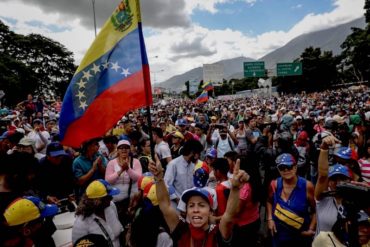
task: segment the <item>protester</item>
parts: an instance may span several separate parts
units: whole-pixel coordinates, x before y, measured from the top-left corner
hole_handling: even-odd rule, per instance
[[[248,179],[248,175],[239,169],[239,162],[234,170],[234,175],[232,181],[232,187],[227,208],[218,225],[212,224],[209,220],[212,210],[213,200],[210,194],[205,190],[198,188],[188,191],[182,195],[182,199],[186,204],[186,215],[188,222],[178,216],[175,210],[171,206],[170,201],[163,178],[163,170],[158,161],[155,165],[151,163],[150,168],[156,179],[156,191],[160,207],[173,238],[174,242],[179,246],[219,246],[230,242],[232,234],[233,219],[236,213],[237,209],[240,188]]]
[[[99,143],[100,138],[96,139],[97,138],[86,141],[86,142],[82,144],[81,155],[73,161],[73,170],[74,176],[77,181],[76,182],[78,186],[77,196],[81,196],[89,183],[95,180],[100,178],[104,178],[105,174],[106,166],[107,162],[103,155],[98,154],[99,146],[98,141]]]
[[[312,183],[296,175],[297,171],[297,164],[294,158],[291,154],[284,153],[277,157],[276,162],[281,177],[276,180],[272,181],[269,191],[269,196],[267,202],[267,214],[268,228],[273,238],[273,242],[274,246],[311,246],[312,238],[315,233],[315,225],[316,221],[315,214],[314,189]]]
[[[195,165],[195,163],[199,158],[203,148],[199,141],[189,140],[184,145],[182,151],[182,155],[175,159],[170,162],[167,166],[164,178],[167,186],[173,186],[178,199],[180,199],[182,194],[184,191],[193,187],[193,180],[192,176]]]
[[[125,214],[127,210],[130,203],[130,199],[134,194],[138,192],[137,184],[137,180],[141,177],[142,173],[142,168],[139,160],[132,157],[130,153],[131,145],[129,141],[125,140],[120,140],[117,145],[118,154],[116,159],[109,161],[106,171],[105,176],[105,180],[109,182],[115,188],[119,189],[120,193],[114,196],[113,200],[115,203],[119,214],[121,223],[124,225],[128,223]]]
[[[72,235],[72,242],[75,243],[80,238],[90,234],[95,234],[102,235],[108,242],[110,246],[119,247],[121,234],[123,232],[123,228],[118,218],[117,209],[112,201],[112,197],[120,193],[119,189],[112,187],[105,180],[99,179],[90,183],[86,189],[86,191],[81,200],[76,211],[76,218],[73,226]]]

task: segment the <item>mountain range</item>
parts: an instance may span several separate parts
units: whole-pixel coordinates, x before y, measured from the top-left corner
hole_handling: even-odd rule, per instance
[[[341,53],[341,48],[340,46],[351,32],[352,32],[351,27],[365,28],[366,25],[365,18],[360,18],[350,22],[327,29],[301,35],[288,42],[287,44],[277,49],[258,59],[265,62],[265,68],[269,70],[275,71],[276,63],[281,62],[291,62],[300,56],[301,54],[306,48],[311,46],[316,47],[320,47],[322,51],[332,51],[335,56]],[[203,74],[203,67],[197,67],[179,75],[174,76],[163,82],[156,85],[162,87],[178,91],[182,90],[186,81],[194,79],[197,80],[202,80]],[[255,59],[244,57],[237,57],[232,59],[222,60],[215,63],[222,63],[224,67],[224,75],[227,80],[234,78],[238,79],[243,78],[242,63],[245,62],[256,61]]]

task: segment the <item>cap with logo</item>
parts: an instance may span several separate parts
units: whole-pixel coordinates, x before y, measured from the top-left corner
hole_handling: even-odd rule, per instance
[[[55,205],[49,204],[44,204],[39,198],[31,196],[26,196],[28,197],[19,198],[10,203],[4,212],[4,216],[8,225],[11,226],[15,226],[19,225],[41,218],[52,216],[58,213],[59,208]]]
[[[345,166],[340,164],[336,164],[334,165],[329,167],[329,172],[328,177],[330,178],[336,175],[340,175],[344,176],[348,178],[351,178],[349,171],[349,169]]]

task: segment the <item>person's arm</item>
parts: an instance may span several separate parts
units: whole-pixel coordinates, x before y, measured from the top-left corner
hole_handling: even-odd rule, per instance
[[[240,160],[238,159],[234,168],[233,177],[231,181],[232,186],[231,187],[230,194],[227,203],[226,211],[221,218],[219,228],[222,238],[226,240],[229,240],[231,236],[234,223],[234,218],[238,211],[239,205],[239,195],[240,189],[249,179],[249,175],[244,171],[240,169]]]
[[[340,141],[333,136],[331,135],[324,138],[320,147],[320,152],[318,162],[318,178],[315,189],[314,195],[316,200],[321,200],[322,198],[322,193],[328,189],[328,183],[329,177],[328,179],[329,168],[328,153],[329,147]]]
[[[229,135],[233,141],[235,146],[238,144],[238,141],[236,137],[232,132],[228,131],[229,133]]]
[[[159,160],[160,159],[156,159],[156,165],[152,162],[149,163],[149,170],[154,176],[156,183],[156,193],[159,204],[159,207],[169,228],[170,232],[173,232],[178,224],[180,220],[177,214],[175,209],[171,206],[169,195],[163,177],[163,169]]]
[[[97,166],[98,170],[101,175],[105,175],[106,169],[105,163],[106,165],[106,159],[102,156],[100,154],[96,160],[97,162]]]
[[[212,133],[214,129],[214,125],[212,124],[211,124],[207,133],[206,139],[207,143],[211,145],[212,143],[212,138],[211,140]]]
[[[115,159],[110,161],[109,162],[106,169],[105,178],[106,181],[111,184],[115,184],[117,180],[122,173],[123,172],[122,169],[116,173],[114,169],[115,163],[118,161]]]
[[[128,168],[127,172],[129,176],[133,181],[137,181],[142,175],[142,167],[140,161],[136,159],[134,159],[133,162],[133,168]]]
[[[267,219],[266,219],[268,226],[268,230],[269,230],[271,235],[273,236],[277,231],[276,228],[275,223],[272,216],[273,214],[272,209],[273,199],[275,191],[276,185],[276,180],[273,180],[270,185],[269,190],[268,197],[266,205],[267,215]]]
[[[80,165],[78,164],[74,165],[74,172],[75,176],[77,179],[77,185],[82,186],[86,184],[91,178],[94,174],[97,169],[97,161],[94,161],[92,166],[90,170],[85,174],[82,175],[82,171],[81,170],[78,166]]]
[[[309,237],[313,237],[315,235],[316,221],[317,223],[315,208],[316,210],[316,205],[314,197],[314,185],[309,181],[307,181],[306,192],[307,190],[307,197],[310,207],[310,211],[311,213],[310,218],[311,216],[311,221],[308,229],[307,230],[302,232],[301,235]]]

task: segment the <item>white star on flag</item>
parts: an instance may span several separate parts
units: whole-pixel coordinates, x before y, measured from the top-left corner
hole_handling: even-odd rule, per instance
[[[86,96],[84,94],[83,91],[78,91],[77,97],[78,97],[80,101],[81,99],[82,98]]]
[[[98,74],[96,73],[100,72],[100,66],[97,66],[94,62],[93,67],[91,70],[95,73],[93,74]]]
[[[88,80],[92,77],[92,76],[89,71],[84,72],[86,71],[82,71],[84,75],[83,76],[82,78],[84,78]]]
[[[125,69],[123,67],[121,74],[125,76],[126,77],[132,73],[129,72],[129,68]]]
[[[118,62],[114,62],[116,63],[112,63],[112,65],[111,69],[115,70],[117,73],[120,68],[121,68],[118,64]]]
[[[108,68],[109,66],[109,62],[107,61],[103,63],[102,62],[103,70]]]
[[[84,82],[82,78],[77,84],[79,87],[79,89],[85,88],[85,86],[87,82]]]
[[[87,106],[86,102],[82,101],[80,101],[80,106],[79,107],[83,109],[84,111]]]

